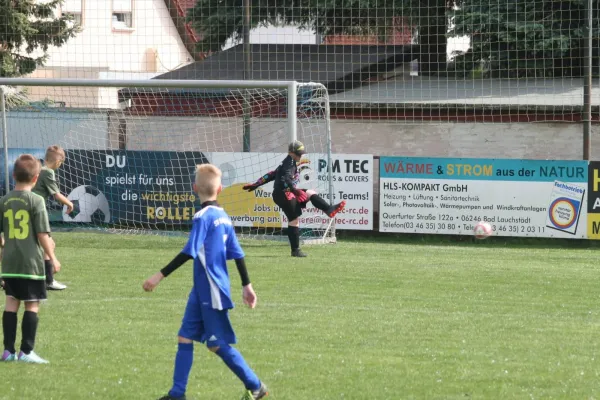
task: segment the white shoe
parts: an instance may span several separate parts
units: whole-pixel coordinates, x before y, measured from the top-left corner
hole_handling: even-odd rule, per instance
[[[47,289],[52,290],[63,290],[67,288],[67,286],[55,280],[52,280],[54,281],[50,284],[47,284]]]
[[[18,361],[27,363],[44,364],[49,364],[49,361],[43,359],[39,356],[33,351],[32,351],[28,354],[26,354],[22,352],[20,352],[18,357]]]

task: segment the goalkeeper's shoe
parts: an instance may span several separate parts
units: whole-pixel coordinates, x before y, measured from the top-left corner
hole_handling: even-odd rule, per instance
[[[293,257],[306,257],[308,256],[299,249],[294,249],[296,250],[292,250],[291,255]]]
[[[19,354],[18,359],[19,362],[31,363],[36,364],[49,364],[49,361],[43,359],[39,356],[33,351],[32,350],[29,354],[25,354],[22,350]]]
[[[334,218],[336,214],[337,214],[343,210],[346,204],[346,201],[342,201],[331,208],[331,209],[327,214],[330,218]]]
[[[186,400],[186,396],[184,395],[179,397],[175,397],[168,395],[167,395],[157,399],[160,400]]]
[[[47,284],[47,289],[50,290],[63,290],[67,288],[67,286],[55,280],[53,280],[53,282],[49,284]]]
[[[268,394],[268,390],[266,386],[262,382],[260,388],[254,391],[248,390],[245,392],[241,399],[242,400],[257,400],[265,398]]]

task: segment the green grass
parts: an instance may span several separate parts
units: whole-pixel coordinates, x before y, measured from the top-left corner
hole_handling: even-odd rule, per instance
[[[520,399],[584,399],[600,397],[599,319],[600,267],[595,249],[518,245],[508,245],[492,241],[481,243],[424,243],[373,239],[305,248],[310,258],[291,259],[287,246],[275,243],[246,242],[247,261],[260,304],[254,311],[242,307],[240,290],[234,290],[237,305],[230,316],[239,340],[238,348],[271,389],[271,399]],[[184,238],[175,238],[68,233],[55,235],[64,271],[57,277],[70,286],[65,292],[52,292],[42,309],[36,351],[52,363],[46,367],[15,363],[0,365],[1,399],[156,399],[170,388],[177,333],[191,282],[191,262],[164,281],[153,294],[144,293],[141,288],[143,280],[168,262],[182,247]],[[197,345],[188,394],[193,399],[238,399],[243,388],[217,357],[209,353],[203,345]],[[233,284],[238,287],[240,281],[233,267]]]

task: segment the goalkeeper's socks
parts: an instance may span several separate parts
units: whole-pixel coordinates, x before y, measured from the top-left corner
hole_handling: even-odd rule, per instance
[[[173,379],[173,386],[168,395],[176,398],[184,396],[193,362],[193,343],[178,343],[178,349],[175,360],[175,365]]]
[[[328,213],[329,209],[331,208],[327,201],[321,197],[317,194],[313,194],[310,198],[311,203],[318,209],[326,213]]]
[[[250,368],[239,351],[228,345],[220,346],[216,353],[236,376],[241,380],[247,389],[253,391],[257,390],[261,387],[261,383],[254,371]]]
[[[299,232],[299,227],[289,226],[288,227],[288,237],[290,244],[292,252],[293,251],[299,248],[300,237]]]
[[[46,278],[46,282],[49,286],[54,280],[53,276],[54,270],[54,266],[52,261],[50,260],[44,260],[45,272]]]

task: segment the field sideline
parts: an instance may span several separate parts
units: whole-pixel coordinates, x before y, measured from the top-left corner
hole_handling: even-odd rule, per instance
[[[524,399],[600,399],[599,333],[600,268],[596,249],[524,245],[408,242],[372,239],[342,239],[335,245],[305,247],[309,259],[291,259],[286,244],[244,241],[250,275],[260,300],[256,310],[248,310],[241,303],[241,290],[234,290],[237,307],[231,313],[241,352],[271,389],[270,399]],[[70,286],[65,292],[49,292],[49,301],[42,307],[36,351],[52,363],[48,366],[0,364],[2,384],[0,399],[157,399],[170,387],[177,332],[191,283],[191,262],[164,281],[154,294],[143,293],[142,281],[165,264],[182,249],[184,238],[68,233],[53,234],[64,271],[56,277]],[[218,359],[197,343],[188,394],[190,399],[240,399],[243,387]],[[235,266],[230,271],[234,285],[240,285]]]

